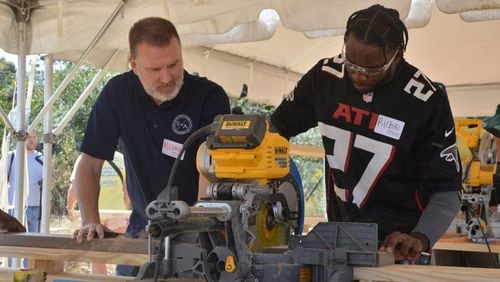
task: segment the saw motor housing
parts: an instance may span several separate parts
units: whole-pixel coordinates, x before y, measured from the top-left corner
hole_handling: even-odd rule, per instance
[[[289,173],[289,141],[275,132],[271,132],[269,123],[266,118],[260,115],[226,115],[222,116],[218,116],[214,122],[220,124],[214,134],[208,136],[206,142],[199,147],[197,157],[197,167],[199,172],[212,182],[223,181],[231,179],[257,179],[264,183],[270,179],[276,179],[284,177]]]

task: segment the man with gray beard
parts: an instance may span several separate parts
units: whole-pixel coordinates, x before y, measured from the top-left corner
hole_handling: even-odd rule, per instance
[[[132,204],[132,211],[126,233],[129,237],[138,237],[145,229],[147,222],[145,208],[166,186],[171,169],[178,154],[187,138],[198,129],[211,123],[216,115],[230,113],[229,100],[222,87],[207,79],[191,75],[184,70],[181,43],[175,26],[169,21],[162,18],[150,17],[141,20],[134,24],[129,33],[130,63],[132,70],[111,79],[104,88],[92,109],[81,146],[81,159],[76,169],[76,174],[74,183],[82,218],[82,227],[74,232],[74,237],[77,242],[83,242],[84,235],[89,242],[95,238],[103,238],[105,229],[100,220],[98,209],[99,185],[100,173],[104,160],[111,160],[119,143],[125,158],[127,190]],[[207,182],[201,179],[196,169],[196,151],[203,138],[199,138],[185,153],[176,173],[173,185],[178,187],[178,198],[192,205],[205,190],[197,188]],[[122,271],[118,267],[117,272],[122,275],[135,276],[135,271]]]

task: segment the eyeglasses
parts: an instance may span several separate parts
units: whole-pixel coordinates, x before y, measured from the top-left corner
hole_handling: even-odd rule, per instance
[[[395,59],[397,54],[398,54],[400,49],[399,50],[398,48],[392,57],[384,66],[376,68],[367,68],[359,66],[349,61],[346,56],[345,51],[345,43],[342,49],[342,57],[344,58],[344,62],[346,67],[348,71],[362,73],[363,75],[370,76],[375,76],[383,73],[387,71]]]

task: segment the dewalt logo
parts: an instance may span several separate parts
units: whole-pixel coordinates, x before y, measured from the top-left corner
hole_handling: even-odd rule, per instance
[[[248,129],[250,126],[251,123],[252,122],[243,120],[244,121],[239,120],[241,121],[224,121],[222,125],[221,129],[225,130],[236,129]]]

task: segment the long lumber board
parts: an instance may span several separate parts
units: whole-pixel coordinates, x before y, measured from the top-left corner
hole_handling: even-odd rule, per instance
[[[480,252],[489,252],[487,245],[482,243],[476,243],[472,242],[469,238],[464,236],[458,237],[454,237],[442,238],[434,245],[433,250],[437,251],[442,250],[457,251]],[[493,241],[489,243],[492,253],[500,253],[500,241]]]
[[[51,282],[55,280],[85,281],[86,282],[125,282],[129,281],[133,279],[133,277],[117,276],[111,276],[91,274],[67,273],[59,273],[55,274],[48,274],[46,282]],[[13,282],[14,274],[18,269],[12,269],[0,267],[0,282]]]
[[[500,269],[461,267],[433,266],[415,265],[386,265],[388,266],[376,267],[354,267],[354,271],[353,276],[354,280],[377,281],[399,281],[403,282],[416,281],[437,281],[441,282],[446,281],[461,281],[468,282],[472,281],[477,282],[491,282],[500,280]]]
[[[0,234],[0,255],[26,257],[44,260],[101,262],[112,263],[121,263],[135,265],[141,265],[147,261],[147,240],[143,239],[114,238],[106,239],[99,239],[79,244],[72,240],[69,235],[53,235],[22,233],[18,234]],[[372,281],[476,281],[499,281],[500,269],[496,269],[461,267],[402,265],[389,265],[378,267],[354,267],[354,279]],[[49,277],[71,277],[79,281],[79,274],[61,273],[49,273]],[[0,268],[0,281],[10,281],[5,279],[9,270]],[[90,278],[82,274],[82,281],[99,281],[100,277]],[[124,281],[116,277],[109,277],[109,281]]]
[[[96,239],[92,241],[85,241],[80,244],[73,240],[70,235],[29,233],[19,233],[15,234],[0,234],[0,256],[7,256],[22,257],[41,260],[66,261],[78,261],[141,265],[148,261],[148,245],[146,239],[114,238]]]
[[[484,282],[488,282],[499,281],[500,273],[500,269],[471,268],[465,267],[424,266],[414,265],[390,265],[379,267],[354,267],[353,279],[365,281],[395,281],[408,282],[413,281],[417,282],[426,281],[437,281],[441,282],[445,281]],[[63,279],[79,281],[95,281],[124,282],[130,280],[130,277],[107,276],[86,274],[66,273],[58,273],[54,274],[48,274],[47,281],[52,281],[56,279]],[[0,282],[12,282],[14,270],[5,268],[0,268]]]

